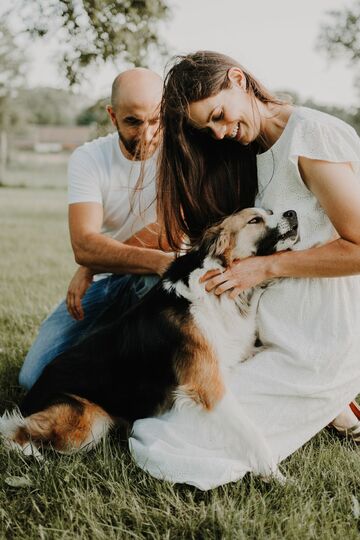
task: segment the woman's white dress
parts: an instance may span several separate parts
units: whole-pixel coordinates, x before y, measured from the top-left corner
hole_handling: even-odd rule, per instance
[[[248,416],[263,433],[278,463],[296,450],[332,420],[360,391],[360,276],[338,278],[290,279],[280,280],[265,290],[260,299],[258,310],[258,328],[260,339],[267,348],[238,366],[232,389]],[[300,107],[294,109],[282,134],[273,147],[257,157],[259,188],[256,205],[276,211],[296,210],[299,220],[301,241],[295,246],[298,250],[321,244],[332,238],[335,232],[332,225],[317,200],[304,184],[298,170],[298,156],[334,162],[351,162],[360,182],[360,141],[355,131],[339,119],[314,110]],[[193,485],[205,490],[239,479],[251,468],[246,455],[241,459],[226,446],[217,430],[209,430],[202,420],[202,413],[186,409],[178,411],[173,410],[159,417],[140,420],[135,423],[130,443],[131,452],[138,465],[155,477]]]

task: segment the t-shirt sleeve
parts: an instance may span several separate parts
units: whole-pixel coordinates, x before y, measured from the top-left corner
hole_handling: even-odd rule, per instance
[[[68,203],[93,202],[103,203],[103,200],[100,185],[100,177],[98,167],[96,162],[90,154],[82,148],[79,148],[74,151],[70,158],[68,168]]]
[[[351,163],[353,169],[356,174],[360,174],[360,139],[356,132],[351,126],[340,120],[334,118],[332,122],[326,123],[320,122],[316,120],[304,119],[298,124],[294,131],[291,143],[290,152],[290,159],[297,165],[299,155],[312,159],[320,160],[339,163]]]

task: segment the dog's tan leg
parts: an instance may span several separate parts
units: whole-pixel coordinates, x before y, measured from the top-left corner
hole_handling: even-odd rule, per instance
[[[218,362],[215,352],[211,346],[194,324],[189,323],[185,328],[187,336],[186,344],[179,356],[177,363],[177,372],[179,384],[179,388],[176,393],[177,399],[187,396],[195,402],[201,405],[204,409],[209,411],[213,409],[216,404],[224,395],[225,389]]]
[[[65,403],[53,405],[42,411],[25,418],[21,418],[17,414],[18,423],[14,417],[8,416],[8,430],[2,429],[2,434],[14,445],[24,450],[31,446],[37,448],[41,446],[51,446],[58,451],[64,453],[72,453],[79,450],[92,448],[108,431],[113,424],[111,417],[100,407],[84,399],[73,396],[79,404]]]

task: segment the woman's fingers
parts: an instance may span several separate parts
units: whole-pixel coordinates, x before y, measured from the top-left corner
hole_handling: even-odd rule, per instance
[[[223,283],[224,283],[229,279],[226,273],[220,273],[211,278],[206,281],[205,289],[209,292]]]
[[[217,275],[222,274],[221,270],[217,269],[213,269],[206,272],[200,279],[200,283],[202,283]]]
[[[243,290],[239,287],[234,287],[232,291],[230,292],[229,297],[232,299],[236,299],[236,298],[242,291]]]
[[[220,295],[227,291],[234,288],[235,286],[235,285],[234,281],[230,280],[228,281],[226,281],[220,285],[216,287],[215,291],[213,292],[217,295]]]

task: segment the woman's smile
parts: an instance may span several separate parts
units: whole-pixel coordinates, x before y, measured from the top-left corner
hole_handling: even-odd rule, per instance
[[[240,130],[240,123],[237,123],[233,129],[230,135],[230,138],[236,138],[238,134],[238,133]]]

